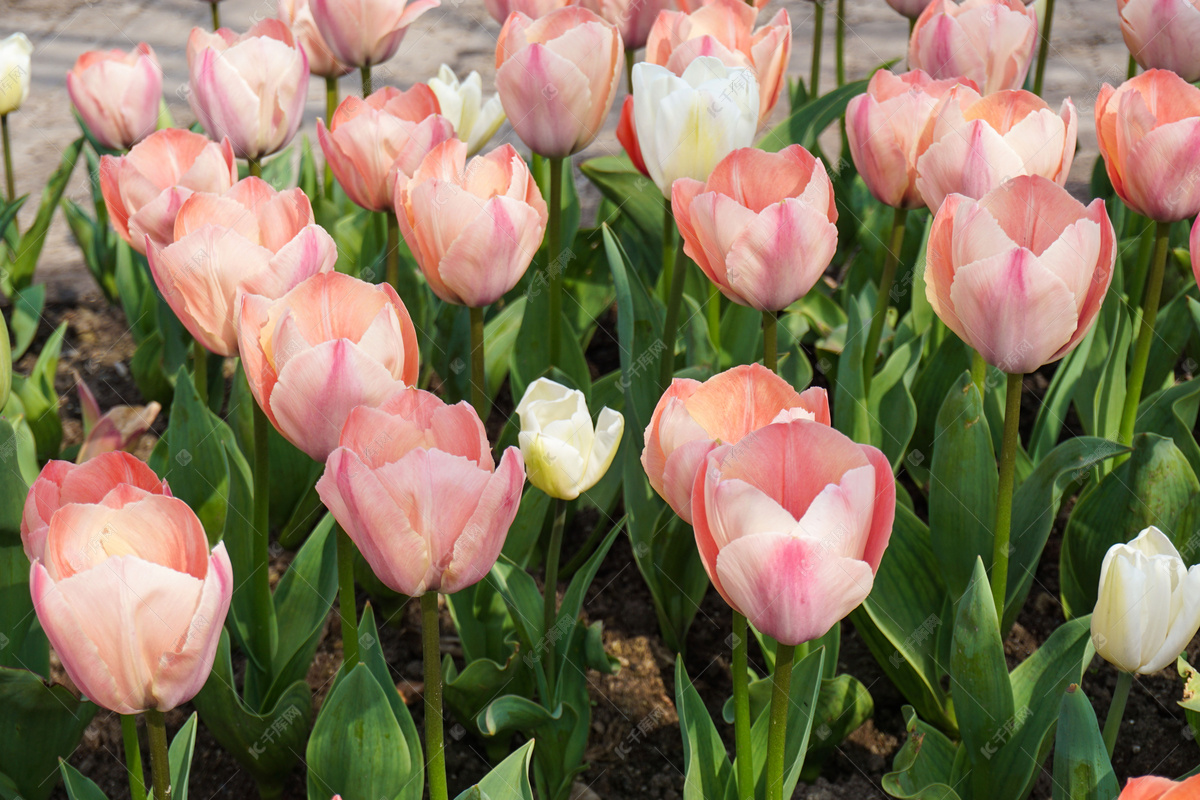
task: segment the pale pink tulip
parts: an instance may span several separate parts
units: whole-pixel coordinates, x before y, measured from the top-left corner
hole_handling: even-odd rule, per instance
[[[925,274],[927,296],[936,314],[951,330],[982,355],[986,361],[1009,373],[1028,373],[1062,357],[1082,340],[1094,323],[1111,281],[1116,254],[1114,230],[1100,198],[1086,208],[1063,188],[1040,176],[1021,176],[976,200],[960,195],[950,195],[935,216],[930,233]]]
[[[150,429],[161,410],[161,405],[155,401],[143,406],[116,405],[102,414],[95,396],[89,386],[75,373],[76,387],[80,402],[84,434],[84,439],[76,458],[76,463],[81,464],[105,453],[120,451],[129,451],[135,448],[143,435]]]
[[[355,67],[368,67],[383,63],[392,57],[399,47],[409,25],[427,11],[440,5],[440,0],[333,0],[310,0],[312,14],[319,30],[336,58],[343,63]]]
[[[184,201],[195,191],[221,193],[229,189],[237,179],[237,168],[230,141],[224,138],[219,145],[196,133],[180,129],[165,129],[153,133],[122,156],[102,156],[100,166],[100,184],[110,220],[116,232],[138,252],[144,254],[147,236],[156,246],[164,247],[172,243],[175,218]]]
[[[101,145],[114,150],[126,150],[156,131],[162,95],[162,73],[152,48],[147,43],[141,43],[130,52],[118,50],[86,52],[77,59],[73,68],[67,75],[67,89],[73,104],[89,130]]]
[[[680,10],[686,13],[692,13],[712,1],[710,0],[677,0],[676,4]],[[760,10],[768,4],[771,0],[755,0],[751,5]]]
[[[875,447],[857,444],[830,426],[802,419],[768,425],[748,434],[737,443],[714,448],[696,474],[692,497],[693,523],[700,557],[715,587],[730,606],[746,616],[755,629],[788,646],[818,639],[867,598],[891,534],[896,502],[894,478],[887,457]]]
[[[851,99],[846,111],[846,131],[851,156],[857,170],[874,196],[889,206],[908,209],[923,207],[925,202],[916,186],[917,162],[922,134],[930,120],[939,100],[959,82],[955,80],[935,80],[919,69],[898,75],[885,70],[878,70],[872,75],[866,92]]]
[[[419,373],[416,332],[406,307],[391,286],[370,284],[335,271],[313,275],[277,300],[240,292],[236,307],[240,355],[252,393],[280,434],[318,461],[324,461],[337,446],[342,425],[355,406],[377,406],[401,388],[415,384]]]
[[[364,99],[351,95],[341,102],[327,129],[322,119],[317,122],[318,139],[326,159],[339,183],[353,202],[362,207],[375,211],[390,210],[398,170],[405,178],[410,177],[431,149],[456,135],[452,123],[441,115],[437,97],[427,84],[418,83],[405,92],[390,86],[379,89]]]
[[[1029,70],[1039,33],[1036,11],[1019,0],[933,0],[918,17],[910,39],[908,60],[910,69],[923,69],[936,79],[968,78],[976,84],[984,94],[1021,87]]]
[[[688,178],[677,179],[672,186],[672,209],[686,252],[725,296],[737,303],[763,311],[779,311],[806,294],[823,274],[837,248],[837,212],[832,184],[821,161],[799,145],[791,145],[774,154],[748,147],[734,151],[717,165],[706,183]]]
[[[575,0],[484,0],[488,12],[497,23],[503,25],[512,13],[518,12],[533,19],[537,19],[551,12],[567,6],[573,4]]]
[[[672,0],[582,0],[580,4],[593,11],[616,26],[620,32],[624,46],[627,51],[633,51],[645,47],[652,27],[661,12],[675,9],[678,5]],[[489,0],[489,4],[495,0]]]
[[[1157,776],[1130,778],[1117,800],[1197,800],[1200,796],[1200,775],[1179,781]]]
[[[1190,83],[1200,80],[1200,0],[1116,0],[1123,37],[1128,49],[1138,64],[1147,69],[1164,69],[1174,71]]]
[[[221,356],[234,356],[239,351],[235,317],[235,302],[239,292],[275,300],[314,274],[333,270],[338,250],[331,236],[315,222],[310,202],[299,187],[279,193],[258,177],[247,177],[222,195],[195,193],[182,206],[175,222],[174,244],[161,249],[148,242],[147,252],[151,273],[161,293],[184,326],[205,348]]]
[[[319,496],[356,545],[376,576],[388,587],[410,597],[432,592],[454,593],[481,580],[496,561],[520,504],[525,476],[520,450],[509,447],[495,467],[484,426],[468,402],[449,406],[428,392],[407,388],[376,408],[360,406],[350,413],[317,487]]]
[[[1200,91],[1173,72],[1162,70],[1149,70],[1115,88],[1107,84],[1102,87],[1095,105],[1097,139],[1110,181],[1119,197],[1136,212],[1157,221],[1172,222],[1200,215]]]
[[[496,86],[506,114],[519,138],[535,153],[548,158],[566,158],[592,143],[612,106],[624,65],[624,49],[617,27],[583,7],[571,6],[551,12],[535,20],[517,11],[510,15],[502,28],[496,48]]]
[[[948,194],[955,193],[978,199],[1010,179],[1022,175],[1040,175],[1064,187],[1072,164],[1076,147],[1078,122],[1075,107],[1069,98],[1064,100],[1056,114],[1039,96],[1023,90],[999,91],[981,98],[973,88],[962,85],[955,87],[940,101],[922,137],[918,159],[916,189],[935,212]]]
[[[645,433],[641,462],[653,488],[685,522],[692,523],[692,493],[696,475],[700,471],[709,452],[722,444],[735,444],[748,434],[772,422],[803,418],[830,425],[829,403],[826,391],[815,386],[799,394],[782,378],[759,364],[739,366],[718,374],[703,383],[692,379],[675,378],[658,402]]]
[[[214,33],[197,27],[192,29],[187,48],[191,108],[211,137],[228,137],[239,157],[257,161],[280,150],[290,142],[300,125],[307,96],[309,70],[306,56],[295,40],[288,26],[278,19],[268,18],[257,23],[245,34],[239,35],[224,27]]]
[[[910,19],[914,19],[918,18],[922,11],[930,4],[931,0],[887,0],[888,5],[892,7],[898,13]]]
[[[324,77],[337,78],[350,72],[353,68],[337,60],[316,25],[310,6],[310,0],[279,0],[278,12],[277,16],[290,28],[294,38],[306,55],[310,74]]]
[[[1189,251],[1194,275],[1198,283],[1200,283],[1200,216],[1193,225],[1189,242]]]

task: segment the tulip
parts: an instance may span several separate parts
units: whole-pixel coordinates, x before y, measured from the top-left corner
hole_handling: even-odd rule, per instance
[[[917,19],[925,8],[930,4],[931,0],[887,0],[888,5],[892,7],[895,11],[911,20]]]
[[[80,56],[67,76],[67,89],[75,108],[96,140],[106,148],[125,151],[155,131],[158,121],[162,91],[162,73],[152,49],[148,44],[141,43],[132,51],[90,51]]]
[[[519,446],[524,457],[530,483],[552,497],[561,500],[572,500],[593,487],[607,472],[616,454],[624,428],[623,415],[607,407],[601,410],[594,426],[583,393],[545,378],[540,378],[530,384],[516,408],[520,421]]]
[[[278,432],[317,461],[324,461],[337,446],[341,428],[352,410],[359,405],[376,406],[403,387],[415,384],[419,373],[416,333],[407,309],[391,286],[370,284],[340,273],[332,272],[311,276],[277,300],[240,292],[235,306],[241,360],[253,395]]]
[[[585,8],[573,6],[553,11],[536,19],[516,11],[510,15],[501,30],[496,49],[496,86],[504,109],[518,136],[535,153],[551,159],[568,157],[590,144],[599,132],[612,105],[622,71],[624,50],[618,28]]]
[[[1010,179],[1022,175],[1039,175],[1065,186],[1075,152],[1077,136],[1077,115],[1070,98],[1064,100],[1057,114],[1038,96],[1024,90],[1000,91],[981,98],[974,89],[961,85],[952,88],[940,102],[922,137],[917,167],[916,188],[932,210],[936,210],[948,194],[955,193],[978,199]]]
[[[886,70],[878,70],[871,77],[866,92],[851,99],[846,111],[846,131],[851,156],[857,170],[872,193],[879,201],[894,208],[911,209],[923,207],[925,202],[916,186],[917,166],[921,136],[931,119],[940,99],[960,82],[953,79],[938,81],[919,69],[898,75]]]
[[[908,60],[910,69],[923,69],[936,79],[969,78],[986,94],[1005,89],[1016,89],[1023,85],[1030,67],[1039,32],[1035,11],[1020,0],[933,0],[918,17],[910,39]]]
[[[335,57],[316,24],[310,5],[310,0],[279,0],[278,16],[290,29],[295,40],[306,56],[310,74],[328,78],[337,78],[350,72],[353,68],[342,63]]]
[[[28,97],[30,86],[32,45],[26,34],[18,32],[0,40],[0,116],[4,116],[19,109]]]
[[[407,91],[385,86],[364,99],[356,96],[347,97],[339,106],[327,129],[323,121],[318,120],[317,131],[321,148],[339,183],[353,202],[368,210],[381,211],[391,208],[397,170],[406,178],[412,175],[427,154],[438,144],[454,137],[454,128],[450,121],[439,114],[439,103],[433,91],[425,84],[417,84]]]
[[[646,45],[651,29],[661,12],[674,10],[677,4],[671,0],[582,0],[581,4],[618,27],[626,51],[635,51]]]
[[[795,645],[819,638],[867,598],[890,536],[895,512],[895,484],[887,457],[875,447],[857,444],[833,428],[807,419],[771,424],[747,434],[737,444],[724,444],[711,451],[696,474],[692,497],[692,517],[700,558],[714,586],[732,608],[747,617],[756,630],[776,639],[781,645]]]
[[[406,0],[309,0],[312,14],[316,24],[335,57],[344,64],[361,68],[383,63],[393,56],[401,43],[409,25],[427,11],[440,5],[440,0],[417,0],[411,3]]]
[[[350,412],[317,486],[319,496],[355,544],[375,574],[389,588],[412,597],[430,592],[453,593],[474,584],[486,575],[497,558],[518,509],[525,475],[520,451],[510,446],[495,467],[483,423],[465,401],[449,406],[429,392],[411,389],[399,392],[376,408],[361,406]]]
[[[616,133],[617,139],[625,150],[633,166],[642,174],[649,178],[649,173],[643,160],[634,123],[634,101],[632,95],[627,95],[623,101]]]
[[[332,237],[315,223],[308,197],[298,187],[280,193],[257,177],[245,178],[222,195],[195,193],[183,204],[175,222],[174,243],[162,250],[147,242],[147,254],[152,275],[163,297],[192,336],[211,352],[229,357],[238,353],[238,338],[235,323],[235,303],[239,292],[275,300],[312,275],[333,270],[338,252]]]
[[[76,458],[76,464],[82,464],[103,454],[116,451],[129,451],[135,448],[143,435],[148,431],[161,410],[161,405],[156,401],[144,406],[116,405],[102,415],[94,393],[76,372],[76,386],[79,397],[85,437]]]
[[[442,115],[451,123],[458,138],[468,144],[467,156],[472,156],[479,152],[497,131],[506,118],[498,94],[494,94],[484,103],[481,77],[477,71],[470,72],[464,81],[460,81],[449,66],[442,64],[436,76],[428,81],[428,85],[435,95]]]
[[[1121,29],[1127,48],[1139,65],[1146,69],[1163,69],[1173,71],[1189,82],[1200,81],[1200,4],[1200,0],[1117,0]]]
[[[237,181],[237,169],[232,147],[227,138],[218,144],[197,133],[180,129],[165,129],[154,133],[133,147],[128,154],[117,157],[105,155],[100,160],[100,182],[109,217],[117,233],[137,251],[144,254],[147,237],[158,247],[165,247],[173,241],[175,218],[184,201],[194,192],[224,193]]]
[[[1155,776],[1145,776],[1147,777],[1131,778],[1117,800],[1193,800],[1200,795],[1200,776],[1193,776],[1181,781],[1174,781],[1167,778]]]
[[[751,148],[735,150],[718,164],[705,184],[687,177],[673,183],[672,209],[686,252],[725,296],[736,303],[764,311],[779,311],[806,294],[823,274],[837,248],[837,215],[833,187],[821,161],[799,145],[792,145],[775,154]]]
[[[692,490],[707,455],[720,444],[736,444],[748,434],[774,422],[808,418],[826,426],[831,424],[828,399],[825,389],[814,387],[798,394],[783,378],[759,364],[739,366],[718,374],[703,383],[692,379],[676,378],[660,399],[645,432],[645,446],[641,456],[641,462],[653,488],[685,522],[692,523]]]
[[[518,12],[533,19],[537,19],[552,12],[573,4],[572,0],[484,0],[488,12],[497,23],[503,26],[511,14]]]
[[[1153,69],[1125,82],[1115,90],[1108,83],[1102,87],[1095,105],[1095,117],[1098,142],[1111,183],[1122,200],[1136,212],[1159,222],[1172,222],[1200,215],[1200,91],[1173,72]]]
[[[294,136],[301,122],[307,94],[309,69],[307,59],[286,24],[279,19],[263,19],[241,37],[224,27],[213,34],[199,28],[192,29],[187,48],[191,108],[210,136],[228,136],[238,156],[255,162],[282,149]]]
[[[1192,228],[1189,243],[1189,251],[1194,275],[1198,283],[1200,283],[1200,217],[1198,217]]]
[[[635,65],[633,71],[634,98],[633,113],[641,155],[648,173],[663,194],[669,197],[674,180],[685,177],[705,181],[720,161],[735,149],[752,146],[758,118],[759,100],[757,81],[750,69],[728,67],[715,57],[697,57],[679,77],[665,67],[642,62]]]

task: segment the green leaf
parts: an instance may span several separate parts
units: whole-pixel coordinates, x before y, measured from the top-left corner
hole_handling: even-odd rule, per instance
[[[23,508],[29,487],[23,476],[19,460],[17,432],[14,425],[4,417],[0,417],[0,542],[19,545]],[[24,569],[26,583],[28,579],[28,564],[27,559]]]
[[[844,114],[849,101],[855,96],[864,93],[870,78],[846,84],[793,110],[788,118],[773,128],[756,146],[769,152],[776,152],[791,144],[800,144],[810,150],[815,144],[819,135]]]
[[[197,713],[193,712],[183,726],[178,730],[169,747],[168,758],[170,777],[171,797],[175,800],[187,800],[188,792],[188,784],[196,737]]]
[[[38,461],[42,462],[58,456],[62,439],[62,424],[59,414],[59,398],[55,385],[58,363],[67,324],[63,323],[58,327],[45,344],[28,376],[14,376],[12,393],[19,397],[24,407],[26,418],[35,438]]]
[[[783,797],[791,797],[799,780],[809,739],[818,696],[820,690],[825,652],[824,648],[819,648],[794,665],[789,694],[789,704],[784,741],[784,761],[785,765]],[[766,772],[765,768],[770,714],[767,708],[752,723],[750,756],[754,766],[755,782],[755,797],[760,800],[766,797]],[[733,768],[737,772],[736,753]]]
[[[108,800],[107,796],[95,782],[85,776],[64,760],[59,760],[59,769],[67,795],[70,800]]]
[[[1075,404],[1085,431],[1090,435],[1116,440],[1125,397],[1125,375],[1128,351],[1132,337],[1132,326],[1119,292],[1110,292],[1103,306],[1095,327],[1087,336],[1091,341],[1087,362],[1078,381],[1074,397]]]
[[[894,469],[898,469],[917,424],[917,407],[910,391],[922,353],[923,338],[915,337],[895,348],[886,361],[883,367],[872,379],[868,401],[869,417],[871,425],[871,443],[885,453]]]
[[[1138,408],[1135,428],[1137,432],[1154,433],[1172,438],[1180,452],[1186,457],[1194,472],[1200,475],[1200,448],[1193,435],[1200,406],[1200,378],[1196,378],[1153,393],[1142,400]]]
[[[660,250],[663,225],[663,217],[667,204],[658,188],[635,168],[626,156],[605,156],[587,160],[579,165],[580,172],[600,190],[601,194],[620,209],[620,213],[632,220],[648,239],[657,239]]]
[[[585,593],[593,581],[600,566],[623,526],[622,521],[615,524],[584,564],[572,577],[558,610],[555,626],[564,625],[568,620],[575,623],[581,612]],[[571,649],[579,626],[572,624],[567,636],[558,638],[560,648],[565,652]],[[564,659],[559,665],[560,676],[555,686],[563,686],[567,678],[562,674],[573,667]]]
[[[10,204],[0,198],[0,238],[6,238],[9,226],[13,223],[20,209],[28,199],[29,195],[27,194],[15,198]]]
[[[912,437],[909,456],[906,460],[906,466],[922,484],[927,479],[930,459],[936,439],[936,427],[938,418],[947,396],[958,383],[963,372],[969,370],[971,363],[970,350],[958,337],[947,331],[940,322],[931,329],[931,336],[940,331],[945,331],[946,335],[932,351],[913,382],[912,393],[918,412],[917,424]]]
[[[514,695],[505,695],[495,700],[479,715],[478,726],[488,735],[529,730],[560,719],[563,712],[563,706],[559,706],[552,712],[541,705],[527,698]]]
[[[1030,436],[1028,450],[1030,458],[1034,464],[1038,463],[1055,447],[1068,413],[1070,403],[1088,361],[1094,337],[1090,332],[1077,347],[1073,350],[1058,364],[1040,407]]]
[[[1115,800],[1120,790],[1101,734],[1096,715],[1086,696],[1078,685],[1072,684],[1064,694],[1059,713],[1053,767],[1053,800]]]
[[[959,800],[959,795],[951,786],[954,761],[959,748],[939,730],[920,720],[911,706],[904,706],[902,710],[906,720],[907,739],[894,758],[893,771],[883,776],[881,784],[890,796],[904,800]]]
[[[498,800],[534,800],[533,793],[528,774],[535,743],[531,740],[520,747],[489,772],[480,782],[457,796],[456,800],[487,800],[491,798]]]
[[[58,206],[84,143],[84,137],[79,137],[64,150],[60,163],[43,188],[38,210],[32,225],[21,237],[15,260],[11,269],[11,278],[14,288],[20,290],[30,285],[55,211]]]
[[[7,325],[2,314],[0,314],[0,410],[5,407],[10,393],[12,381],[12,350]]]
[[[262,167],[262,179],[278,191],[283,191],[296,186],[299,178],[298,167],[293,158],[293,147],[288,147],[272,157]]]
[[[46,800],[56,785],[59,775],[58,762],[73,752],[97,709],[89,701],[77,699],[71,691],[61,685],[49,686],[37,675],[29,671],[0,668],[0,774],[7,776],[26,800]]]
[[[874,287],[867,286],[857,297],[847,303],[848,318],[845,335],[845,343],[839,358],[834,396],[833,423],[837,429],[856,441],[862,442],[869,441],[870,423],[863,372],[864,348],[870,325],[874,299]]]
[[[736,796],[736,783],[729,758],[720,734],[712,720],[702,699],[689,678],[681,657],[676,662],[676,706],[683,743],[684,779],[683,800],[721,800]]]
[[[21,654],[28,633],[36,618],[29,588],[30,576],[30,562],[19,539],[12,535],[4,537],[4,544],[0,544],[0,667],[29,668],[27,664],[22,663]],[[8,475],[0,478],[9,482],[20,481],[19,476]],[[7,424],[0,418],[0,437],[4,436],[2,428]]]
[[[822,679],[817,704],[812,723],[812,735],[808,748],[809,756],[804,770],[805,780],[810,774],[815,781],[814,767],[819,770],[822,760],[838,748],[848,737],[874,715],[874,700],[863,682],[848,674],[842,674],[835,677]],[[825,667],[836,667],[836,661],[831,654]]]

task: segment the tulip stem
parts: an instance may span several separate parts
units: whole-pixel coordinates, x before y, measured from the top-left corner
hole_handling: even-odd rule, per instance
[[[555,498],[554,516],[546,558],[544,597],[544,634],[545,654],[544,660],[548,697],[544,698],[545,704],[549,709],[554,706],[556,666],[556,641],[558,637],[552,632],[557,624],[557,594],[558,572],[567,507],[567,502],[560,498]]]
[[[481,420],[486,420],[488,413],[488,401],[485,371],[484,348],[484,317],[482,308],[469,307],[470,322],[471,395],[472,403]]]
[[[980,394],[981,398],[985,396],[987,373],[987,364],[977,350],[972,352],[970,371],[971,379]]]
[[[837,6],[835,54],[836,74],[836,81],[839,88],[845,84],[846,80],[844,44],[846,31],[845,16],[845,0],[838,0]]]
[[[763,349],[763,365],[773,372],[777,372],[777,343],[778,321],[774,311],[763,311],[762,316],[762,323],[764,344]]]
[[[219,2],[211,2],[211,17],[212,27],[214,32],[219,30],[221,26],[219,4]]]
[[[711,343],[714,349],[714,369],[719,371],[721,362],[721,338],[720,333],[721,311],[721,295],[715,283],[710,285],[706,306],[707,326]]]
[[[387,246],[385,261],[385,274],[387,283],[399,292],[399,273],[400,267],[399,244],[400,237],[397,217],[393,211],[384,211],[387,232],[386,236]]]
[[[636,52],[632,49],[626,49],[625,54],[627,86],[627,94],[633,95],[633,68],[636,62]]]
[[[733,646],[732,657],[732,675],[735,721],[735,759],[737,770],[737,800],[752,800],[754,793],[754,772],[753,767],[749,697],[748,652],[748,621],[744,615],[734,609],[732,631]]]
[[[677,247],[670,277],[670,292],[667,305],[663,331],[663,348],[660,364],[660,386],[664,392],[670,384],[674,373],[675,349],[688,263],[684,251],[684,241],[681,235],[677,242]]]
[[[1044,76],[1048,53],[1055,6],[1055,0],[1046,0],[1045,15],[1042,28],[1040,45],[1033,87],[1033,92],[1040,97],[1042,93]]]
[[[999,468],[998,490],[994,531],[993,558],[991,580],[992,594],[998,620],[1003,618],[1006,597],[1012,505],[1016,456],[1019,443],[1019,422],[1023,375],[1010,373],[1007,377],[1007,388],[1002,447]]]
[[[676,228],[670,198],[666,198],[663,214],[663,250],[661,276],[658,291],[665,305],[667,301],[674,269],[676,248]]]
[[[343,655],[344,667],[347,672],[359,663],[359,656],[354,572],[355,552],[354,543],[340,525],[336,525],[339,593],[339,609],[343,647]],[[435,606],[436,613],[436,594],[434,594]]]
[[[875,369],[876,358],[897,269],[901,255],[906,231],[907,210],[903,208],[895,208],[890,243],[885,257],[874,311],[864,351],[863,382],[865,400],[868,396]]]
[[[785,755],[785,744],[788,708],[790,704],[790,683],[795,650],[795,645],[777,644],[769,721],[766,766],[766,800],[783,800],[783,779]]]
[[[549,349],[551,366],[561,366],[561,360],[563,268],[559,258],[561,247],[561,215],[563,158],[551,158],[549,162],[549,202],[546,240],[547,244],[546,263],[549,298]]]
[[[207,350],[199,340],[193,340],[193,381],[202,406],[207,407],[209,402],[208,381],[208,365]]]
[[[1109,757],[1112,757],[1133,680],[1133,673],[1120,670],[1118,674],[1117,684],[1113,693],[1103,730],[1103,740]]]
[[[10,136],[8,124],[8,114],[0,114],[0,138],[2,138],[6,181],[7,202],[12,203],[15,198],[15,186],[12,162]],[[4,233],[0,230],[0,234]]]
[[[422,629],[424,672],[425,740],[430,800],[448,800],[443,727],[442,688],[438,596],[436,592],[430,591],[421,596]]]
[[[121,722],[123,746],[131,796],[131,800],[146,800],[146,793],[143,768],[135,715],[121,715]]]
[[[822,0],[817,0],[814,4],[814,28],[812,42],[812,56],[809,95],[810,100],[816,99],[819,95],[819,84],[823,38],[824,10]]]
[[[261,178],[262,174],[262,169],[261,162],[256,159],[248,159],[247,162],[248,174],[251,176]]]
[[[360,68],[360,74],[362,85],[362,94],[364,98],[368,97],[372,92],[372,77],[370,65],[365,65]]]
[[[150,748],[151,769],[153,784],[154,800],[170,800],[171,794],[168,748],[164,716],[162,712],[156,709],[149,709],[145,712]]]
[[[1158,313],[1166,263],[1169,247],[1170,223],[1159,221],[1157,225],[1155,249],[1143,297],[1142,311],[1136,348],[1126,387],[1125,401],[1119,430],[1118,443],[1129,446],[1133,439],[1138,407],[1140,401]]]
[[[264,671],[269,671],[275,648],[275,634],[272,622],[272,598],[269,579],[269,546],[270,474],[269,439],[270,421],[258,403],[253,403],[254,454],[253,473],[254,510],[253,515],[254,536],[253,547],[253,558],[254,570],[248,579],[251,583],[252,618],[253,634],[252,641],[256,657],[251,661]]]
[[[326,77],[326,127],[330,126],[339,104],[339,92],[338,79],[334,77]],[[334,196],[334,177],[330,161],[326,158],[324,170],[324,193],[326,198],[332,202]]]
[[[1127,67],[1126,80],[1130,79],[1136,76],[1138,71],[1139,66],[1133,54],[1131,53],[1128,60]]]

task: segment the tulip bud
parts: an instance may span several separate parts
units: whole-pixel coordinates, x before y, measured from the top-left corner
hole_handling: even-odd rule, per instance
[[[910,69],[922,69],[936,79],[969,78],[985,95],[1000,90],[1021,88],[1028,73],[1039,33],[1036,11],[1018,0],[933,0],[919,16],[910,39],[908,60]]]
[[[530,483],[554,498],[571,501],[595,485],[606,473],[616,454],[624,428],[624,419],[620,413],[606,407],[602,409],[594,427],[583,393],[541,377],[529,385],[516,410],[521,422],[521,429],[518,439],[525,461]]]
[[[278,18],[290,28],[295,40],[307,57],[310,74],[330,78],[337,78],[350,72],[353,68],[337,60],[324,39],[314,20],[309,0],[279,0]]]
[[[494,94],[484,103],[481,77],[477,71],[473,71],[461,82],[449,66],[442,64],[436,76],[428,81],[428,86],[436,96],[442,116],[449,120],[457,137],[468,145],[467,156],[474,156],[489,141],[505,120],[505,114],[498,94]]]
[[[931,0],[887,0],[888,5],[892,7],[898,13],[910,19],[914,19],[918,18],[923,10],[930,4]]]
[[[155,401],[143,406],[116,405],[102,414],[94,394],[79,374],[75,373],[76,387],[79,398],[85,437],[76,458],[76,463],[81,464],[105,453],[117,451],[131,451],[136,447],[141,438],[150,428],[161,410],[161,405]]]
[[[1173,71],[1190,83],[1200,79],[1200,0],[1117,0],[1121,29],[1127,48],[1137,63],[1145,69],[1163,69]]]
[[[0,41],[0,115],[5,115],[17,110],[27,99],[30,89],[32,44],[25,34],[17,32]]]
[[[409,25],[427,11],[438,6],[441,0],[417,0],[411,3],[406,0],[309,0],[315,24],[337,60],[353,67],[368,67],[385,62],[394,55],[401,43]]]
[[[618,27],[622,40],[627,51],[638,50],[645,46],[651,29],[661,12],[675,9],[676,3],[671,0],[582,0],[581,4]]]
[[[114,150],[126,150],[156,131],[162,95],[162,73],[152,49],[148,44],[142,43],[129,53],[119,50],[87,52],[80,56],[67,76],[67,88],[73,104],[89,130],[100,144]]]

